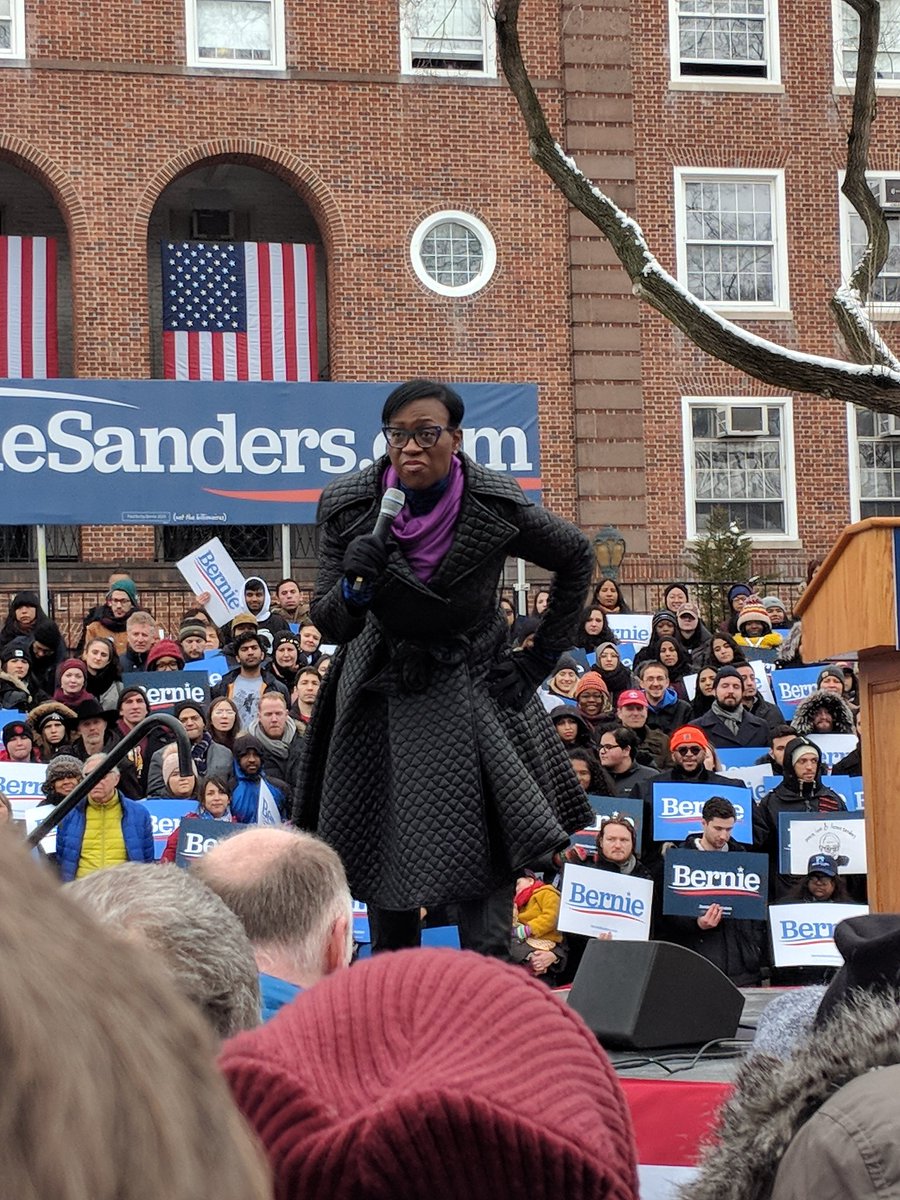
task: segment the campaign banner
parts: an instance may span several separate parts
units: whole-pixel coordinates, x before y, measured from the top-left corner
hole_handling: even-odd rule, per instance
[[[838,967],[843,965],[844,960],[834,943],[834,930],[841,921],[869,913],[868,905],[820,903],[774,904],[768,910],[774,962],[775,967],[805,966]]]
[[[571,647],[566,651],[577,663],[582,673],[592,669],[595,665],[596,657],[593,652],[588,652],[580,647]]]
[[[23,815],[26,835],[30,835],[41,823],[48,816],[54,811],[55,805],[51,804],[43,804],[39,806],[27,809]],[[42,838],[39,844],[43,851],[49,855],[55,854],[58,826],[56,826]]]
[[[864,812],[854,812],[826,814],[818,812],[803,812],[795,814],[782,811],[779,815],[780,870],[782,874],[806,875],[809,858],[822,852],[837,859],[839,874],[867,874],[867,863]]]
[[[643,803],[640,799],[588,794],[587,798],[596,815],[595,824],[595,836],[602,819],[615,813],[623,817],[630,818],[635,832],[635,840],[636,846],[640,847],[641,843],[643,816]]]
[[[28,810],[44,803],[46,799],[42,789],[46,774],[46,764],[35,763],[0,762],[0,789],[11,804],[14,819],[23,820]]]
[[[176,704],[188,700],[205,708],[209,705],[210,689],[207,679],[201,671],[151,672],[126,672],[123,676],[124,686],[139,686],[146,692],[151,712],[163,712],[170,713]]]
[[[756,765],[759,759],[766,756],[766,749],[759,747],[734,747],[732,748],[721,748],[716,751],[724,769],[736,767],[747,767]]]
[[[607,620],[609,627],[621,642],[633,643],[637,648],[642,648],[649,644],[651,634],[652,614],[609,614]]]
[[[653,781],[652,785],[653,805],[653,840],[658,841],[682,841],[687,834],[701,831],[701,814],[705,802],[713,796],[719,796],[730,801],[735,808],[736,820],[732,835],[735,841],[745,843],[752,842],[752,826],[751,822],[752,798],[748,788],[706,784],[690,784]]]
[[[210,689],[214,687],[221,681],[224,674],[230,669],[225,655],[218,651],[207,651],[203,659],[193,662],[185,662],[185,671],[196,671],[205,672],[207,677]]]
[[[353,899],[352,904],[353,941],[361,945],[371,943],[371,936],[368,916],[367,903]]]
[[[770,678],[770,674],[765,661],[754,660],[752,663],[757,684],[757,691],[767,702],[774,703],[774,697]]]
[[[764,764],[756,764],[748,766],[733,766],[725,767],[720,773],[734,780],[735,785],[745,787],[750,790],[754,803],[758,803],[762,798],[773,786],[771,773],[772,765],[768,762]]]
[[[562,876],[560,913],[557,925],[559,930],[595,937],[602,933],[610,933],[614,939],[646,941],[649,937],[653,885],[652,881],[595,868],[566,864]]]
[[[817,679],[822,668],[818,666],[785,669],[773,671],[771,677],[771,683],[774,702],[781,710],[788,722],[792,720],[797,704],[817,690]]]
[[[831,774],[827,778],[827,786],[842,796],[849,812],[863,812],[865,807],[864,784],[862,776],[848,776]]]
[[[631,670],[635,656],[641,647],[633,642],[619,642],[617,648],[622,664]],[[616,698],[613,697],[614,703]]]
[[[62,513],[74,524],[228,525],[313,523],[321,490],[335,478],[363,469],[385,453],[379,414],[394,383],[215,382],[159,380],[3,380],[0,390],[0,467],[5,483],[1,522],[7,524],[54,524]],[[539,502],[541,489],[537,415],[537,387],[533,384],[464,383],[456,385],[466,406],[461,448],[478,463],[516,479],[532,499]]]
[[[255,827],[254,825],[216,820],[197,819],[184,821],[179,825],[179,835],[176,847],[175,865],[186,868],[193,861],[202,857],[218,842],[235,835],[246,829]]]
[[[219,626],[226,625],[237,613],[246,610],[244,591],[246,580],[219,538],[215,537],[203,543],[174,564],[194,595],[208,594],[209,598],[204,605],[214,623]]]
[[[701,917],[713,903],[720,905],[726,918],[765,920],[768,886],[768,856],[763,854],[723,851],[703,851],[672,849],[665,856],[663,914]]]
[[[156,860],[160,859],[170,836],[179,828],[183,817],[190,812],[195,812],[198,806],[195,799],[148,799],[140,802],[150,815],[154,842],[154,855]],[[202,826],[210,822],[197,822]]]
[[[830,769],[843,758],[857,748],[859,737],[855,734],[827,734],[813,733],[806,735],[820,750],[823,764]]]

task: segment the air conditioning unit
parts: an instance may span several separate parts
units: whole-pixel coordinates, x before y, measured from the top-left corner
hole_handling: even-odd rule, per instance
[[[900,436],[900,417],[892,414],[883,415],[883,431],[885,435],[893,437]]]
[[[886,212],[893,214],[900,214],[900,178],[894,177],[887,177],[881,181],[883,186],[883,194],[878,198]]]
[[[768,411],[766,406],[731,406],[717,410],[717,437],[750,437],[768,434]]]

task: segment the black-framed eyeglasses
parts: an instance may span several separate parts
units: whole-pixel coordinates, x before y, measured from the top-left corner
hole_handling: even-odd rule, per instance
[[[403,449],[407,444],[411,437],[421,449],[433,448],[444,431],[451,431],[452,427],[443,427],[436,425],[422,427],[412,430],[386,426],[382,428],[382,433],[389,447],[396,449]]]

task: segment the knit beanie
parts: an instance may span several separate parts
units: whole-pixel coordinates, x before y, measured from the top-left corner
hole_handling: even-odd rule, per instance
[[[821,752],[817,745],[805,737],[799,737],[794,739],[786,745],[785,752],[788,756],[791,766],[794,766],[799,758],[806,754],[814,753],[821,762]]]
[[[823,984],[790,989],[767,1003],[759,1017],[752,1044],[748,1053],[748,1058],[763,1055],[783,1061],[789,1057],[800,1044],[806,1040],[812,1031],[813,1021],[827,989]]]
[[[884,992],[900,987],[900,914],[872,913],[843,920],[835,927],[834,941],[845,962],[833,979],[819,1007],[815,1022],[817,1029],[827,1020],[838,1006],[848,999],[853,991]]]
[[[239,1107],[259,1138],[273,1168],[275,1200],[319,1196],[334,1200],[492,1200],[509,1195],[536,1200],[638,1200],[635,1152],[627,1104],[606,1054],[576,1014],[522,970],[470,952],[418,948],[377,956],[324,978],[256,1030],[238,1036],[225,1044],[218,1061]],[[522,1029],[537,1031],[523,1057]]]
[[[584,692],[588,690],[599,691],[608,694],[608,687],[600,674],[595,671],[588,671],[581,678],[576,685],[574,694],[576,698]]]
[[[39,618],[35,623],[31,632],[34,641],[39,643],[51,650],[56,651],[62,643],[62,634],[58,626],[52,620]]]
[[[115,592],[119,591],[125,593],[131,601],[132,605],[137,606],[138,602],[138,592],[135,584],[131,579],[125,578],[115,582],[109,589],[107,593],[107,599]]]
[[[733,677],[738,679],[743,687],[743,680],[738,670],[733,665],[723,665],[717,669],[714,682],[714,686],[718,684],[723,679]]]
[[[752,591],[748,584],[738,583],[732,586],[728,591],[727,596],[729,606],[731,606],[734,599],[739,596],[748,596],[752,595]]]
[[[138,694],[144,699],[149,712],[150,706],[146,690],[142,687],[138,685],[131,685],[125,687],[118,697],[116,712],[116,716],[121,716],[122,704],[128,697],[134,694]]]
[[[180,774],[179,763],[178,750],[176,746],[172,745],[166,747],[163,753],[161,761],[161,773],[165,784],[168,785],[170,779],[173,774]],[[196,776],[196,768],[194,768],[194,773]]]
[[[72,657],[65,659],[57,666],[55,678],[58,687],[62,676],[68,669],[76,669],[80,671],[85,679],[87,678],[87,668],[85,662],[81,659]]]
[[[71,755],[58,755],[51,760],[47,767],[44,781],[41,789],[45,796],[50,796],[54,783],[63,779],[75,777],[80,780],[83,775],[83,762]]]
[[[739,630],[749,623],[758,622],[771,630],[772,624],[772,620],[766,608],[760,602],[759,604],[748,602],[741,610],[737,617],[736,624]]]
[[[821,670],[817,678],[817,688],[821,688],[822,680],[827,677],[832,677],[840,681],[843,689],[844,681],[844,674],[842,668],[835,666],[827,666]]]
[[[761,601],[762,604],[767,610],[773,608],[781,608],[786,614],[788,610],[783,600],[779,597],[775,595],[769,595],[763,597]]]
[[[24,636],[18,636],[9,640],[0,652],[0,663],[4,664],[15,659],[28,661],[29,657],[29,648],[31,644],[31,639]]]
[[[571,670],[580,676],[584,669],[572,655],[568,653],[563,653],[557,661],[552,673],[554,675],[565,669]]]
[[[178,632],[178,643],[182,642],[189,637],[197,637],[202,638],[205,642],[207,635],[207,629],[202,623],[189,620],[182,624]]]
[[[233,755],[235,760],[239,762],[241,757],[249,751],[254,750],[262,757],[262,744],[256,737],[248,733],[241,733],[235,739],[233,746]]]

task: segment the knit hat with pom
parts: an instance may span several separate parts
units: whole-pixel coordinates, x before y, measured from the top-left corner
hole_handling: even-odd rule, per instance
[[[490,1200],[513,1195],[535,1200],[635,1200],[638,1196],[634,1147],[627,1105],[608,1059],[580,1018],[540,983],[514,967],[467,951],[420,949],[380,955],[330,975],[287,1005],[268,1023],[225,1044],[219,1061],[239,1107],[259,1137],[271,1163],[277,1200],[317,1195],[333,1200]],[[522,1029],[539,1031],[522,1056]]]

